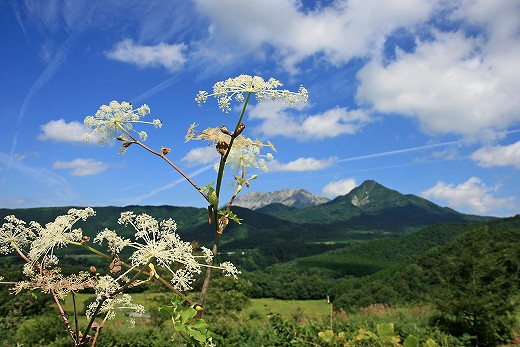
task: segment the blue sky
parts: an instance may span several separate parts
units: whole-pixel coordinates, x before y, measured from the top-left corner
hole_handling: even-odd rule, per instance
[[[212,165],[217,153],[202,143],[183,141],[187,128],[194,122],[202,127],[233,125],[238,112],[222,113],[212,101],[199,108],[194,100],[198,90],[210,90],[215,82],[245,74],[279,79],[287,89],[296,91],[301,83],[309,90],[309,104],[294,110],[277,103],[252,104],[245,118],[246,136],[273,141],[278,150],[268,172],[259,176],[243,193],[301,187],[315,194],[330,197],[345,194],[368,178],[406,194],[415,194],[465,213],[504,216],[516,215],[520,206],[520,68],[520,3],[508,0],[395,0],[299,1],[295,0],[95,1],[9,1],[0,2],[1,71],[0,207],[154,205],[205,206],[199,194],[160,159],[136,147],[118,156],[118,143],[103,147],[82,141],[83,119],[113,100],[130,102],[136,107],[146,103],[151,109],[150,119],[162,119],[162,129],[144,128],[149,136],[146,144],[156,149],[171,147],[170,157],[201,186],[216,180]]]

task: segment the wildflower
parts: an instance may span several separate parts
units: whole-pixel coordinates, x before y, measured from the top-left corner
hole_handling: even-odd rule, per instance
[[[109,250],[114,254],[120,253],[123,248],[129,245],[131,241],[123,238],[117,235],[116,232],[105,228],[104,230],[98,233],[94,239],[94,243],[102,244],[103,240],[107,240]]]
[[[225,276],[230,276],[235,279],[239,278],[236,276],[242,273],[235,267],[235,265],[230,262],[225,262],[220,264],[221,269],[223,269]]]
[[[63,299],[72,291],[80,291],[86,288],[92,288],[96,283],[87,272],[82,271],[77,274],[72,274],[68,276],[63,275],[60,268],[55,268],[41,272],[34,272],[26,271],[27,267],[24,267],[24,273],[29,274],[30,280],[26,281],[21,281],[16,284],[13,291],[16,295],[23,290],[32,290],[39,289],[44,293],[54,292],[58,298]]]
[[[275,151],[274,145],[269,141],[263,142],[257,139],[253,140],[242,135],[238,135],[234,140],[233,145],[227,158],[226,163],[235,172],[240,169],[255,168],[267,171],[266,158],[271,161],[273,158],[272,152],[265,155],[260,154],[261,149],[267,147]],[[224,155],[227,150],[227,144],[231,141],[231,136],[221,131],[221,128],[208,128],[199,133],[196,132],[196,124],[190,126],[185,140],[204,140],[217,147],[217,150],[222,149],[221,155]],[[215,169],[218,170],[218,162]]]
[[[211,262],[213,258],[213,252],[209,249],[203,246],[202,245],[201,250],[203,254],[204,259],[207,264],[211,263]]]
[[[200,91],[195,99],[199,105],[207,101],[210,96],[214,96],[217,99],[219,107],[226,113],[230,111],[230,103],[233,98],[239,103],[243,103],[245,100],[244,94],[254,93],[258,102],[269,100],[281,100],[292,106],[302,103],[306,103],[308,99],[308,92],[302,85],[297,92],[293,92],[283,89],[276,89],[282,86],[281,82],[273,78],[266,81],[260,76],[241,75],[240,76],[215,83],[211,94],[206,91]]]
[[[47,262],[47,264],[56,263],[57,261],[53,253],[55,247],[63,247],[71,242],[80,242],[82,239],[82,232],[81,228],[73,229],[73,225],[78,221],[81,220],[85,221],[88,217],[95,215],[95,211],[91,208],[86,208],[84,209],[70,209],[66,215],[59,216],[52,222],[46,224],[44,228],[36,224],[38,231],[38,235],[31,245],[31,248],[29,252],[29,257],[32,261],[36,261],[41,258],[42,262]]]
[[[32,222],[28,228],[25,221],[18,219],[13,215],[9,215],[4,218],[6,221],[0,228],[0,253],[7,255],[15,250],[15,248],[20,249],[29,244],[35,236],[35,234],[33,230],[35,226]]]
[[[96,294],[97,300],[99,301],[104,298],[109,298],[113,293],[121,288],[119,284],[114,278],[109,275],[105,275],[98,278],[95,286],[94,287]]]
[[[197,258],[203,257],[207,263],[211,263],[213,255],[211,251],[205,247],[201,247],[203,255],[195,255],[191,243],[182,241],[180,237],[177,233],[177,225],[175,221],[171,219],[164,220],[159,222],[151,216],[145,213],[137,215],[130,211],[121,213],[118,223],[124,225],[130,224],[136,231],[135,236],[135,241],[124,240],[126,246],[136,249],[130,257],[131,263],[133,267],[145,266],[153,262],[169,271],[172,277],[171,282],[178,290],[183,291],[190,290],[196,275],[201,273],[201,267],[206,265],[200,264],[197,260]],[[106,230],[104,238],[105,240],[109,234]],[[110,239],[115,239],[110,232]],[[220,266],[215,268],[223,269]]]
[[[131,104],[127,102],[120,103],[116,101],[112,101],[107,105],[102,105],[94,116],[87,116],[84,121],[85,126],[93,129],[92,132],[84,134],[84,137],[87,142],[91,134],[95,136],[99,145],[104,145],[110,140],[117,138],[120,132],[129,133],[129,131],[134,131],[132,123],[141,123],[150,124],[159,129],[162,125],[160,120],[156,119],[151,122],[146,122],[141,120],[145,115],[150,113],[150,108],[145,104],[134,110]],[[144,142],[147,138],[147,133],[143,131],[138,132],[139,138]]]
[[[102,314],[105,313],[106,315],[106,320],[112,320],[116,315],[116,311],[129,310],[139,313],[143,313],[146,311],[142,305],[132,303],[132,296],[128,294],[118,294],[113,298],[109,298],[104,300],[98,312]],[[96,300],[88,305],[88,307],[85,314],[89,320],[93,315],[99,305],[100,301]]]

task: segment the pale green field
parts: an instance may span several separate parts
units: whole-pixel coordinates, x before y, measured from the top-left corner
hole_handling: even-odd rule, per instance
[[[251,299],[251,305],[246,308],[240,314],[243,318],[254,317],[263,320],[267,320],[269,316],[278,314],[284,318],[299,317],[305,317],[311,319],[319,319],[327,317],[330,313],[330,307],[325,300],[283,300],[266,298],[260,299]],[[145,309],[151,305],[157,307],[157,301],[154,299],[163,294],[147,293],[132,293],[133,303],[144,305]],[[76,305],[78,312],[83,313],[83,304],[86,299],[93,297],[93,294],[76,294]],[[73,316],[73,306],[72,297],[70,294],[65,301],[64,309],[71,319]],[[85,317],[80,315],[80,321],[84,323]],[[119,314],[119,319],[127,319],[123,315]]]
[[[330,313],[330,305],[324,300],[282,300],[267,298],[260,299],[251,299],[251,305],[244,310],[243,314],[248,315],[257,314],[261,317],[266,317],[273,314],[280,314],[282,317],[287,318],[298,316],[302,316],[314,319],[327,317]]]

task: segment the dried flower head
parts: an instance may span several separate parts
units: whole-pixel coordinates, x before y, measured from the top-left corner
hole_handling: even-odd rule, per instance
[[[107,105],[102,105],[94,116],[87,116],[84,121],[85,125],[93,130],[83,136],[87,142],[91,135],[94,135],[99,145],[104,145],[111,140],[118,138],[123,141],[127,139],[118,135],[122,132],[134,131],[132,123],[140,123],[151,124],[158,129],[163,125],[160,120],[156,119],[151,122],[146,122],[141,120],[145,115],[150,113],[150,108],[145,104],[134,110],[131,104],[127,102],[120,103],[116,101],[112,101]],[[147,133],[143,131],[137,132],[141,141],[147,140]]]
[[[230,112],[230,103],[233,98],[239,103],[243,103],[245,99],[244,94],[254,93],[258,102],[269,100],[281,100],[293,106],[299,103],[306,103],[308,99],[308,92],[302,85],[297,92],[293,92],[283,89],[277,89],[282,86],[281,82],[273,78],[266,81],[260,76],[241,75],[240,76],[215,83],[211,94],[206,91],[200,91],[195,99],[199,105],[207,101],[210,96],[214,96],[217,99],[219,107],[225,112]]]
[[[43,272],[37,271],[25,271],[27,267],[24,267],[24,273],[29,274],[30,280],[18,282],[13,289],[13,293],[17,294],[23,290],[33,290],[38,289],[45,293],[54,292],[58,298],[63,299],[72,291],[80,291],[88,288],[92,288],[97,284],[95,282],[88,272],[84,272],[82,271],[77,274],[72,274],[68,276],[63,275],[60,268],[54,268]]]
[[[234,140],[231,150],[227,158],[226,163],[234,172],[241,169],[254,168],[267,171],[266,159],[273,160],[273,154],[269,153],[262,155],[261,150],[267,147],[272,151],[276,151],[274,145],[269,141],[263,142],[258,139],[253,140],[242,135],[238,135]],[[208,141],[209,145],[214,145],[221,155],[224,155],[228,148],[222,144],[227,144],[231,141],[231,136],[222,131],[219,127],[205,129],[201,132],[197,132],[195,124],[192,124],[188,130],[186,137],[186,141],[195,140],[201,140]],[[215,169],[218,170],[218,162]],[[223,154],[218,150],[223,150]]]

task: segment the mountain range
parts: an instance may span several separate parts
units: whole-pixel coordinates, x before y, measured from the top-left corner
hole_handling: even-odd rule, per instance
[[[461,214],[451,209],[439,206],[429,201],[414,195],[405,195],[385,187],[369,179],[347,194],[326,202],[315,204],[322,201],[304,190],[288,190],[269,195],[263,200],[272,202],[255,210],[237,206],[233,207],[234,214],[243,219],[242,225],[231,222],[225,231],[220,243],[222,252],[234,252],[238,250],[253,250],[257,256],[252,263],[274,264],[304,256],[308,256],[370,240],[403,236],[426,226],[438,223],[478,221],[488,220],[488,217]],[[167,206],[134,206],[118,207],[96,207],[96,216],[77,224],[92,238],[97,232],[107,228],[113,230],[126,237],[132,237],[134,230],[117,224],[117,220],[121,212],[131,210],[136,213],[146,213],[158,219],[173,218],[177,223],[179,233],[184,240],[194,240],[204,245],[211,245],[214,237],[214,228],[207,225],[207,210],[202,208]],[[0,218],[12,214],[27,222],[34,220],[43,225],[60,215],[65,214],[69,207],[49,207],[47,208],[13,209],[0,209]],[[312,203],[316,205],[301,207]],[[297,201],[300,196],[303,201]]]
[[[255,210],[274,203],[296,208],[304,208],[321,204],[330,201],[328,198],[315,195],[303,189],[287,189],[283,190],[268,192],[255,192],[239,196],[234,201],[233,205],[250,209]]]

